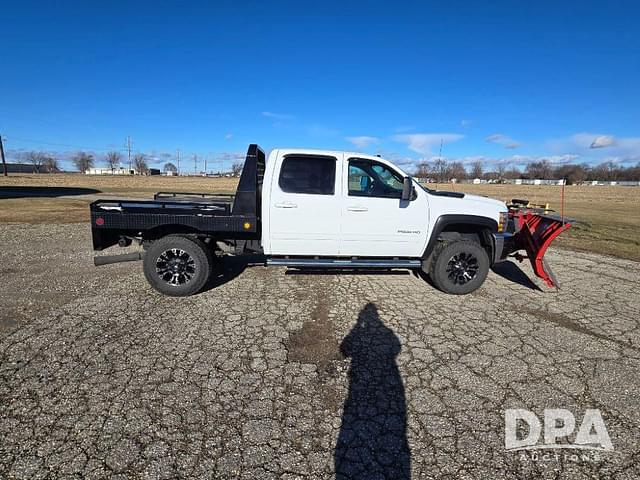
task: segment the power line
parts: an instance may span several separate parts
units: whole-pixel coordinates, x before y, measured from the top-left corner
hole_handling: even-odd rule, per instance
[[[62,143],[52,142],[41,140],[31,139],[19,137],[16,137],[12,135],[8,136],[5,135],[4,139],[9,139],[15,141],[28,142],[42,145],[59,146],[77,149],[91,150],[106,151],[113,150],[113,147],[93,147]]]

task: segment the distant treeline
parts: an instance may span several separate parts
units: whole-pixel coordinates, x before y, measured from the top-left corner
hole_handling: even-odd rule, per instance
[[[547,160],[536,161],[528,163],[523,172],[515,167],[509,167],[505,164],[499,164],[489,170],[485,170],[485,165],[480,159],[465,167],[464,162],[439,159],[432,162],[419,163],[414,173],[416,177],[433,179],[439,182],[446,182],[454,178],[458,180],[479,178],[487,180],[514,179],[566,179],[568,185],[592,180],[605,181],[640,181],[640,163],[634,166],[625,167],[610,161],[594,166],[586,164],[571,164],[555,165]]]

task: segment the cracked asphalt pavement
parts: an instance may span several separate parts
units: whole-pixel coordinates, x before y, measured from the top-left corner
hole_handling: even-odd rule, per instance
[[[319,274],[225,262],[224,271],[204,293],[183,300],[161,296],[147,286],[139,262],[93,268],[88,225],[0,225],[0,478],[18,479],[51,478],[356,478],[611,478],[640,478],[640,263],[572,251],[553,251],[547,256],[564,288],[554,291],[533,280],[529,265],[506,264],[473,295],[458,297],[442,294],[414,274]],[[587,409],[600,409],[615,451],[578,454],[573,450],[554,450],[550,458],[505,450],[504,413],[509,408],[529,409],[542,418],[545,407],[571,410],[578,424]]]

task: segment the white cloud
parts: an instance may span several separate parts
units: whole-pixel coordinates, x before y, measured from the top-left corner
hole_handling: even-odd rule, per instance
[[[395,133],[405,133],[416,129],[415,128],[413,125],[402,125],[397,127],[394,130]]]
[[[228,133],[223,137],[227,140],[230,140],[233,136],[233,134],[232,133]]]
[[[519,142],[505,135],[501,134],[493,134],[484,139],[488,142],[495,143],[501,145],[505,148],[510,149],[514,149],[520,146]]]
[[[615,138],[611,135],[599,135],[595,137],[589,147],[593,149],[596,148],[604,148],[612,146],[615,144]]]
[[[460,123],[461,127],[465,128],[470,126],[472,124],[472,120],[463,119]]]
[[[605,161],[605,157],[610,157],[618,159],[632,159],[640,156],[640,137],[619,137],[609,134],[582,132],[567,137],[548,141],[547,146],[552,152],[559,153],[563,153],[568,151],[583,155],[588,163],[597,163]],[[632,163],[634,160],[624,160],[628,163]]]
[[[424,155],[431,153],[433,148],[439,146],[441,142],[448,143],[456,141],[464,138],[464,135],[448,133],[419,133],[415,134],[394,135],[393,140],[398,142],[407,144],[407,147],[414,152]]]
[[[268,111],[262,111],[262,116],[273,119],[282,121],[289,120],[294,120],[296,116],[288,114],[276,113]]]
[[[312,124],[305,127],[307,134],[313,137],[330,137],[338,135],[339,131],[333,128],[324,125],[318,124]]]
[[[345,140],[346,140],[354,145],[359,148],[364,149],[370,145],[379,143],[379,138],[370,136],[356,136],[354,137],[346,137]]]
[[[640,154],[634,155],[622,157],[618,157],[614,156],[611,157],[607,157],[603,160],[606,162],[610,162],[621,165],[629,165],[640,164]]]

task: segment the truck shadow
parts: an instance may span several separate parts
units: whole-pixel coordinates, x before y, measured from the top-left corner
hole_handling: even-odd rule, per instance
[[[505,261],[496,264],[492,267],[492,271],[503,278],[533,290],[542,291],[527,275],[518,265],[510,261]]]
[[[349,389],[343,412],[341,425],[334,455],[336,479],[349,479],[353,480],[377,478],[410,479],[411,454],[407,439],[407,410],[404,386],[395,359],[401,349],[400,341],[393,331],[381,321],[375,304],[369,303],[360,311],[356,323],[340,345],[343,356],[352,358],[349,373]]]
[[[246,268],[256,263],[258,259],[248,255],[246,256],[225,256],[215,260],[212,272],[207,282],[199,294],[216,288],[234,279],[244,272]]]
[[[89,188],[65,187],[51,187],[29,186],[10,187],[4,186],[0,186],[0,199],[40,197],[45,198],[49,198],[65,196],[85,195],[101,193],[100,190]]]

